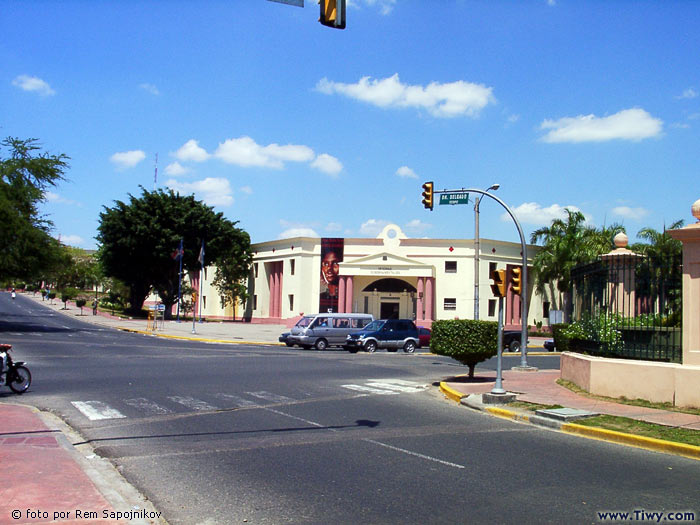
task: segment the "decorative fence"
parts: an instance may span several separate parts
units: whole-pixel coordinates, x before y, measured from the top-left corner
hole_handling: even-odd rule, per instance
[[[573,300],[573,320],[577,328],[576,336],[569,338],[569,350],[603,356],[672,362],[682,362],[682,264],[680,256],[668,257],[658,257],[642,256],[628,251],[624,254],[611,254],[602,256],[592,263],[582,265],[572,270]]]

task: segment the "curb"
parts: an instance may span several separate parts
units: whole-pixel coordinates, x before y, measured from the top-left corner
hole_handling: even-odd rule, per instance
[[[183,340],[199,342],[222,344],[253,345],[269,345],[284,346],[283,343],[275,342],[245,341],[235,341],[220,339],[214,339],[164,334],[155,333],[152,331],[141,330],[116,326],[115,329],[126,332],[169,339]]]
[[[504,408],[484,406],[480,401],[480,396],[475,394],[465,395],[451,388],[441,381],[439,389],[448,398],[469,408],[488,413],[496,417],[530,424],[560,431],[571,435],[634,447],[652,451],[682,456],[691,459],[700,460],[700,446],[691,445],[604,429],[599,427],[591,427],[573,423],[567,423],[534,414],[519,412]]]

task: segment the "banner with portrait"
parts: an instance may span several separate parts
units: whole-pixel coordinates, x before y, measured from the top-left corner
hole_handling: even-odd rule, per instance
[[[344,250],[344,238],[321,238],[321,245],[320,291],[319,306],[319,312],[338,312],[339,263],[343,262]]]

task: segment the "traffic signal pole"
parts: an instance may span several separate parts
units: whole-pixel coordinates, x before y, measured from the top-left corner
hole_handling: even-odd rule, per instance
[[[450,193],[476,193],[493,199],[503,207],[514,221],[520,238],[521,244],[522,265],[521,284],[522,293],[521,296],[521,361],[520,366],[515,368],[521,370],[531,370],[533,367],[528,366],[527,357],[528,327],[527,323],[528,315],[528,291],[527,248],[524,235],[521,226],[519,222],[510,208],[506,203],[494,195],[484,190],[470,188],[468,189],[462,188],[454,190],[430,191],[435,194]],[[430,183],[432,189],[433,183]]]

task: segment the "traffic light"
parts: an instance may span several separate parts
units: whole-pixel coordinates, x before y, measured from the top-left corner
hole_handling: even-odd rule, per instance
[[[423,198],[422,202],[425,208],[428,209],[433,210],[433,201],[434,203],[433,194],[433,181],[427,182],[422,185],[423,190],[422,194]]]
[[[320,10],[320,15],[319,22],[324,25],[335,28],[342,29],[346,27],[345,17],[346,11],[346,0],[319,0]]]
[[[520,266],[512,268],[511,273],[511,283],[512,289],[515,294],[521,294],[522,290],[522,283],[521,279],[522,273],[522,268]]]
[[[491,286],[492,291],[495,297],[505,297],[506,293],[506,287],[505,270],[493,270],[490,275],[490,277],[493,282]]]

